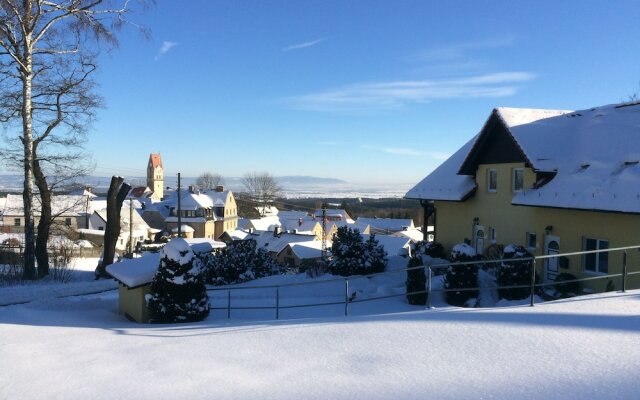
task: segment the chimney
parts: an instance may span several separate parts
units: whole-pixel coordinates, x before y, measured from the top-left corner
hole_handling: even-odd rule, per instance
[[[279,236],[280,232],[280,226],[274,226],[273,235],[275,237]]]
[[[298,222],[298,226],[300,226],[304,223],[303,222],[302,218],[299,218]]]
[[[223,192],[224,190],[224,186],[222,185],[217,185],[215,189],[216,192]]]

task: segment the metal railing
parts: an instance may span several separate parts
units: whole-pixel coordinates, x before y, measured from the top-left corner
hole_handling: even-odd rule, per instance
[[[606,249],[517,258],[484,260],[449,263],[434,264],[427,266],[419,266],[388,271],[366,275],[359,275],[276,285],[246,285],[208,286],[207,291],[217,293],[226,292],[226,307],[211,307],[211,310],[226,310],[227,318],[231,318],[231,310],[274,310],[276,319],[280,318],[281,310],[300,308],[306,308],[327,306],[344,305],[344,315],[349,316],[349,305],[354,304],[412,295],[427,294],[427,308],[432,308],[432,294],[437,293],[472,291],[483,289],[520,289],[529,288],[529,305],[534,306],[537,291],[547,286],[577,282],[616,278],[621,278],[621,292],[626,292],[628,277],[640,274],[640,269],[630,272],[627,263],[627,255],[630,250],[640,251],[640,245]],[[482,286],[447,289],[432,289],[432,283],[434,272],[468,265],[480,266],[485,264],[497,265],[507,262],[530,263],[530,282],[524,285],[496,286],[486,287]],[[555,258],[581,256],[606,252],[607,253],[622,252],[622,259],[621,272],[613,274],[607,273],[589,277],[538,283],[536,279],[538,262]],[[404,273],[422,268],[426,271],[426,281],[425,290],[356,299],[354,293],[350,291],[349,282],[360,279],[386,275]],[[343,281],[344,295],[336,295],[340,300],[324,302],[282,305],[281,300],[281,289],[286,288],[314,285],[321,285]],[[234,306],[232,293],[255,290],[273,290],[275,305],[243,306]]]

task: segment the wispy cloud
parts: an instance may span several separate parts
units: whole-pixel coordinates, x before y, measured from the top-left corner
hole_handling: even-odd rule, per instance
[[[364,149],[378,151],[390,154],[407,156],[418,157],[426,157],[431,158],[435,160],[441,161],[445,160],[449,158],[451,154],[447,153],[430,151],[423,151],[415,148],[395,147],[376,146],[370,145],[361,145],[360,147]]]
[[[328,39],[325,37],[323,38],[319,38],[314,40],[301,43],[295,44],[282,48],[282,51],[285,52],[307,48],[314,46]]]
[[[173,48],[179,44],[176,42],[167,41],[163,41],[161,46],[156,55],[154,58],[156,61],[161,57],[168,52]]]
[[[496,98],[514,95],[518,90],[518,84],[529,81],[536,77],[530,72],[500,72],[459,78],[434,80],[394,81],[355,84],[325,91],[287,98],[283,101],[291,108],[318,111],[367,111],[383,109],[393,109],[416,103],[424,103],[440,99],[470,98],[491,97]]]
[[[514,44],[516,40],[516,35],[506,35],[501,37],[476,40],[460,43],[451,44],[434,47],[425,51],[417,53],[416,58],[423,61],[452,61],[467,58],[469,54],[475,51],[485,50],[510,46]]]

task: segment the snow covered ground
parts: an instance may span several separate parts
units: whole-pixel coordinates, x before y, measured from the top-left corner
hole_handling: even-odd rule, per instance
[[[287,309],[274,321],[274,310],[234,311],[230,320],[222,310],[214,312],[204,322],[178,325],[142,325],[126,321],[117,311],[117,290],[82,296],[60,297],[61,286],[52,283],[0,289],[2,300],[32,299],[29,303],[0,308],[0,399],[103,399],[126,398],[149,399],[244,399],[248,398],[281,399],[411,399],[422,398],[445,399],[637,399],[640,387],[636,374],[640,367],[640,291],[602,294],[539,304],[532,308],[524,306],[466,309],[448,307],[435,295],[433,310],[408,305],[403,297],[351,304],[348,317],[343,316],[344,306]],[[315,301],[341,297],[332,291],[343,286],[328,281],[325,285],[295,286],[282,293],[282,302]],[[360,299],[397,290],[398,279],[386,278],[353,280],[352,285]],[[249,304],[273,298],[272,289],[247,289],[243,300]],[[71,284],[76,289],[101,289],[113,281],[92,281],[84,274]],[[271,277],[249,285],[283,283],[282,278]],[[226,297],[210,292],[214,305],[226,304]],[[302,282],[308,279],[300,275],[285,279]],[[37,288],[38,296],[26,295]],[[84,268],[92,271],[91,262],[87,262]]]

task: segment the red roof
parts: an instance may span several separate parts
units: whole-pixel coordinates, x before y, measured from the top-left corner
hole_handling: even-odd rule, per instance
[[[150,161],[153,167],[155,168],[159,166],[162,167],[162,161],[161,157],[159,153],[154,153],[150,154]]]

